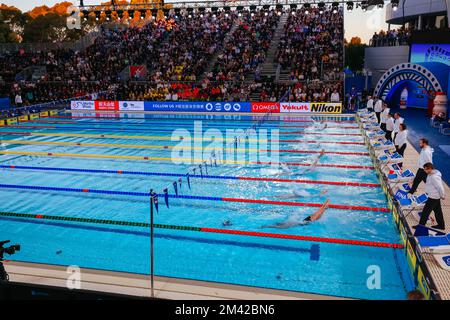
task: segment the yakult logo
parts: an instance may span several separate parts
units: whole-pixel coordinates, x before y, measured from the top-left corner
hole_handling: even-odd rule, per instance
[[[310,104],[308,103],[282,103],[281,106],[280,111],[283,112],[309,112],[310,110]]]

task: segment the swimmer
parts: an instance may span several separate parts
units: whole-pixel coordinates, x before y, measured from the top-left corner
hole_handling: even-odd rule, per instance
[[[315,195],[303,189],[297,188],[292,188],[290,193],[283,195],[277,196],[274,198],[283,199],[292,199],[301,198],[312,197]],[[328,193],[328,189],[325,188],[321,190],[320,195],[324,195]]]
[[[300,221],[294,217],[294,219],[289,218],[287,221],[277,223],[273,225],[263,226],[260,228],[267,228],[288,229],[294,227],[301,226],[305,226],[320,219],[328,208],[330,202],[328,198],[325,203],[322,205],[320,209],[319,209],[311,215],[304,219],[305,220]]]
[[[313,172],[317,166],[320,159],[325,154],[325,150],[323,149],[322,148],[321,152],[310,166],[301,173],[303,174],[307,174],[305,173]]]
[[[233,225],[231,221],[232,220],[225,220],[227,221],[223,221],[222,225],[225,227],[232,226]]]
[[[292,175],[293,173],[293,172],[286,163],[281,162],[280,165],[280,166],[282,173],[287,174],[288,174]]]

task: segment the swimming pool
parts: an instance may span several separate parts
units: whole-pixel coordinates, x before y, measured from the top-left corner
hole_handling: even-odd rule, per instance
[[[248,142],[241,134],[258,121],[250,116],[131,115],[111,118],[95,118],[88,114],[80,114],[76,117],[61,113],[58,117],[37,120],[1,129],[0,232],[3,238],[22,244],[22,250],[14,256],[14,260],[148,274],[150,269],[149,219],[149,193],[151,189],[159,194],[159,209],[155,216],[155,274],[165,276],[365,299],[403,299],[413,285],[406,266],[403,249],[396,248],[400,240],[363,139],[354,118],[328,117],[297,117],[271,118],[256,129],[257,135],[250,135]],[[306,226],[296,226],[287,229],[261,228],[285,221],[300,221],[315,211],[328,197],[332,204],[320,220]],[[202,134],[228,137],[221,144],[233,152],[248,148],[237,161],[220,161],[223,154],[209,141],[201,141]],[[374,266],[381,271],[381,289],[369,289],[367,284]],[[288,171],[271,165],[275,157],[288,164]],[[183,159],[190,156],[194,163],[173,163],[173,159]],[[193,145],[192,152],[179,153],[180,146]],[[238,130],[239,140],[225,133],[227,129]],[[309,165],[316,160],[322,149],[324,153],[313,171]],[[263,143],[264,129],[268,132],[269,143]],[[270,151],[272,142],[279,149]],[[168,207],[164,195],[167,187]],[[222,225],[227,220],[231,225]]]

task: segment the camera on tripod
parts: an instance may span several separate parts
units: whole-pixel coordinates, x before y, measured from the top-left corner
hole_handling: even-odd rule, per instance
[[[17,245],[12,245],[8,247],[4,247],[4,245],[10,242],[10,240],[5,240],[7,241],[1,241],[0,244],[0,281],[8,281],[9,277],[4,267],[2,262],[4,257],[4,254],[12,255],[16,253],[16,251],[20,251],[20,245],[16,244]]]
[[[7,241],[1,241],[0,244],[0,260],[2,260],[5,253],[9,255],[11,255],[15,254],[16,251],[20,251],[20,245],[16,244],[17,245],[12,245],[8,247],[4,247],[4,245],[10,242],[10,240],[5,240]]]

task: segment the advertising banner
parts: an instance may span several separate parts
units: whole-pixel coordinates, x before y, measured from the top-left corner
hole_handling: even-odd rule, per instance
[[[342,107],[342,103],[318,103],[312,102],[310,108],[310,112],[315,113],[323,113],[338,114],[342,113],[343,109]]]
[[[28,115],[21,115],[23,116],[19,116],[18,119],[19,122],[27,122],[29,120]]]
[[[100,111],[118,111],[119,109],[119,102],[117,101],[95,101],[95,110]]]
[[[6,119],[7,126],[8,125],[12,125],[17,124],[17,119],[16,117],[14,118],[10,118]]]
[[[288,102],[286,103],[281,103],[280,106],[280,112],[283,113],[306,113],[310,112],[311,104],[306,102]]]
[[[246,102],[180,102],[155,102],[145,101],[145,111],[165,111],[188,112],[222,112],[226,113],[239,112],[251,112],[250,103]]]
[[[280,103],[276,102],[252,102],[251,105],[251,112],[256,113],[265,113],[269,112],[278,113],[280,112]]]
[[[95,110],[95,102],[93,101],[71,101],[71,109],[74,110]]]
[[[0,120],[0,126],[5,126],[5,120]]]
[[[143,111],[145,110],[144,103],[143,101],[119,101],[119,110],[122,111]]]

